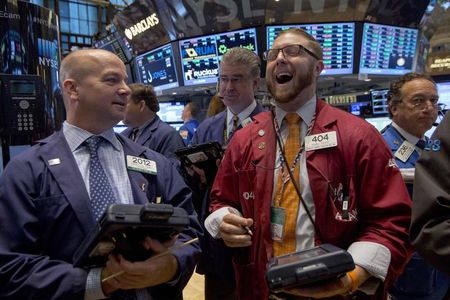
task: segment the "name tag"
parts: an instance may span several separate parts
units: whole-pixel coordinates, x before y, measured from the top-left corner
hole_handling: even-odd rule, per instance
[[[395,153],[394,156],[404,163],[407,161],[415,149],[415,146],[405,140],[400,146]]]
[[[155,175],[157,174],[157,169],[156,164],[154,161],[139,157],[129,155],[128,154],[126,158],[127,160],[127,169],[144,173]]]
[[[307,136],[305,138],[305,151],[308,151],[321,149],[333,147],[337,146],[337,139],[335,130],[330,132],[323,133]]]

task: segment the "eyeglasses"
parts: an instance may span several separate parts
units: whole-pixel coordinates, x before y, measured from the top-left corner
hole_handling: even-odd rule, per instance
[[[274,48],[264,52],[263,55],[264,60],[270,61],[274,61],[278,56],[278,53],[281,51],[286,59],[286,57],[292,57],[301,56],[307,53],[313,57],[318,60],[320,60],[317,55],[303,46],[299,44],[295,44],[293,45],[289,45],[282,48]]]
[[[444,104],[438,103],[439,99],[438,97],[427,98],[425,97],[413,97],[411,101],[407,102],[399,101],[401,103],[406,103],[412,105],[413,108],[417,110],[424,110],[430,106],[431,105],[434,109],[441,110],[444,108]]]

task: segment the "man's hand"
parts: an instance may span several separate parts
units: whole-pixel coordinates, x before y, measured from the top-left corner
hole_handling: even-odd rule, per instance
[[[102,283],[102,288],[105,294],[108,295],[118,289],[136,289],[145,288],[161,284],[170,281],[176,274],[178,270],[178,263],[174,255],[169,253],[155,259],[150,258],[144,261],[138,262],[129,262],[120,255],[109,255],[107,265],[102,271],[102,279],[115,274],[121,273],[121,274]],[[161,243],[157,240],[148,237],[144,240],[143,244],[146,249],[155,253],[155,255],[167,251],[174,244],[176,237],[167,242]]]
[[[224,216],[223,220],[219,228],[221,236],[225,244],[229,247],[247,247],[252,244],[251,240],[251,236],[244,227],[249,227],[253,225],[253,220],[250,218],[244,218],[235,214],[231,213]]]
[[[348,274],[340,278],[324,282],[324,283],[312,286],[302,287],[283,290],[283,292],[297,296],[309,298],[325,298],[334,296],[339,295],[344,295],[348,294],[351,290],[352,286],[352,280]],[[357,286],[359,286],[367,280],[371,275],[364,269],[356,265],[355,269],[357,281]]]

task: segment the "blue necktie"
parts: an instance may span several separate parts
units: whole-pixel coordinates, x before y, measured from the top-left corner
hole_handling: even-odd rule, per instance
[[[103,137],[99,136],[93,136],[84,141],[89,151],[90,155],[89,178],[91,205],[96,221],[98,221],[109,205],[115,203],[116,199],[106,174],[102,166],[98,156],[98,149],[101,143],[105,141]],[[137,299],[134,290],[119,290],[112,294],[112,299],[131,300]]]
[[[116,199],[106,174],[104,169],[102,166],[98,156],[98,146],[105,140],[99,136],[93,136],[84,141],[88,149],[90,154],[89,177],[90,194],[91,202],[91,207],[96,221],[98,221],[109,205],[115,203]]]

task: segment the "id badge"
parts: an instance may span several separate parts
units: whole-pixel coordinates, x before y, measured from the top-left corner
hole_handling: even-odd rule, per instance
[[[272,205],[271,210],[271,232],[272,240],[275,241],[279,241],[279,242],[283,241],[284,232],[285,218],[285,209],[281,207],[273,207]]]

